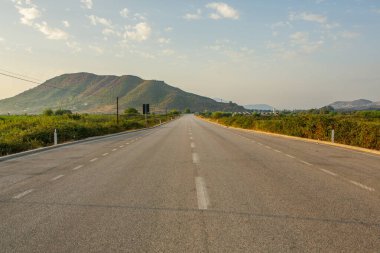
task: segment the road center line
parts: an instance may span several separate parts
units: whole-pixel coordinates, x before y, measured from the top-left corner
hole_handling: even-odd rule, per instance
[[[190,148],[195,148],[195,143],[193,142],[191,142],[190,146],[192,147]]]
[[[337,176],[337,174],[325,169],[323,169],[321,168],[320,170],[326,173],[335,177]]]
[[[51,181],[54,181],[59,179],[65,176],[63,175],[59,175],[51,179]]]
[[[109,153],[105,153],[101,156],[105,156],[109,155]]]
[[[19,199],[30,193],[34,191],[34,189],[31,189],[27,190],[19,194],[14,196],[13,198],[15,199]]]
[[[73,170],[77,170],[83,167],[83,165],[78,165],[78,166],[72,169]]]
[[[367,186],[355,181],[349,180],[349,182],[357,186],[369,191],[374,192],[375,190],[374,188],[370,187]]]
[[[206,185],[204,179],[201,177],[196,177],[195,180],[197,196],[198,204],[198,208],[201,210],[205,210],[208,208],[209,202],[209,198],[207,192]]]
[[[192,153],[192,160],[194,164],[199,164],[200,160],[199,155],[196,153]]]
[[[98,160],[98,158],[94,158],[89,161],[91,162],[96,162],[94,161]]]
[[[193,140],[193,137],[190,137],[190,140]]]

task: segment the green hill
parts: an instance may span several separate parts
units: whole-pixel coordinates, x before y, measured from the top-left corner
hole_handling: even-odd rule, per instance
[[[120,110],[130,107],[134,107],[140,110],[143,103],[150,103],[152,111],[158,112],[162,112],[173,109],[182,110],[189,108],[194,112],[207,110],[210,111],[223,111],[238,112],[245,111],[244,108],[234,103],[221,103],[209,98],[186,92],[182,90],[169,85],[162,81],[150,80],[144,80],[138,77],[129,75],[121,76],[113,76],[111,75],[101,76],[89,73],[77,73],[73,74],[66,74],[53,78],[38,86],[22,93],[11,98],[0,100],[0,114],[21,114],[25,113],[32,114],[36,114],[40,113],[47,108],[57,109],[61,108],[71,110],[75,112],[102,113],[114,113],[115,109],[116,97],[119,97]]]

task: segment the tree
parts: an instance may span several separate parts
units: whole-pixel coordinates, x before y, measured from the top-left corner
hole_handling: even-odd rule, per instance
[[[138,110],[134,108],[127,108],[126,110],[125,108],[124,114],[130,115],[134,115],[139,114]]]
[[[54,113],[52,109],[50,108],[48,108],[43,111],[43,115],[48,116],[52,116]]]
[[[55,115],[59,116],[62,115],[67,115],[65,114],[70,115],[72,114],[72,111],[70,110],[63,109],[59,109],[55,111]]]
[[[187,114],[191,113],[191,110],[188,108],[186,108],[184,112]]]

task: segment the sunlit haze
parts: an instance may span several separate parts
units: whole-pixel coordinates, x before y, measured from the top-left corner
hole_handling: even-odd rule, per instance
[[[380,101],[380,1],[368,0],[346,0],[342,1],[324,0],[260,0],[211,2],[213,1],[143,0],[120,1],[84,0],[50,1],[33,0],[0,0],[1,19],[0,28],[0,71],[10,71],[43,81],[64,73],[89,72],[97,74],[136,75],[146,79],[164,80],[168,84],[196,94],[233,101],[239,104],[255,104],[264,103],[286,109],[321,107],[337,100],[352,100],[362,98]],[[0,99],[12,96],[38,85],[2,76],[0,80]]]

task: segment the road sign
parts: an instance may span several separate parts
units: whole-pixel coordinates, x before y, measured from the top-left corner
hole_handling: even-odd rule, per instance
[[[149,114],[150,112],[149,104],[143,104],[143,114]]]

